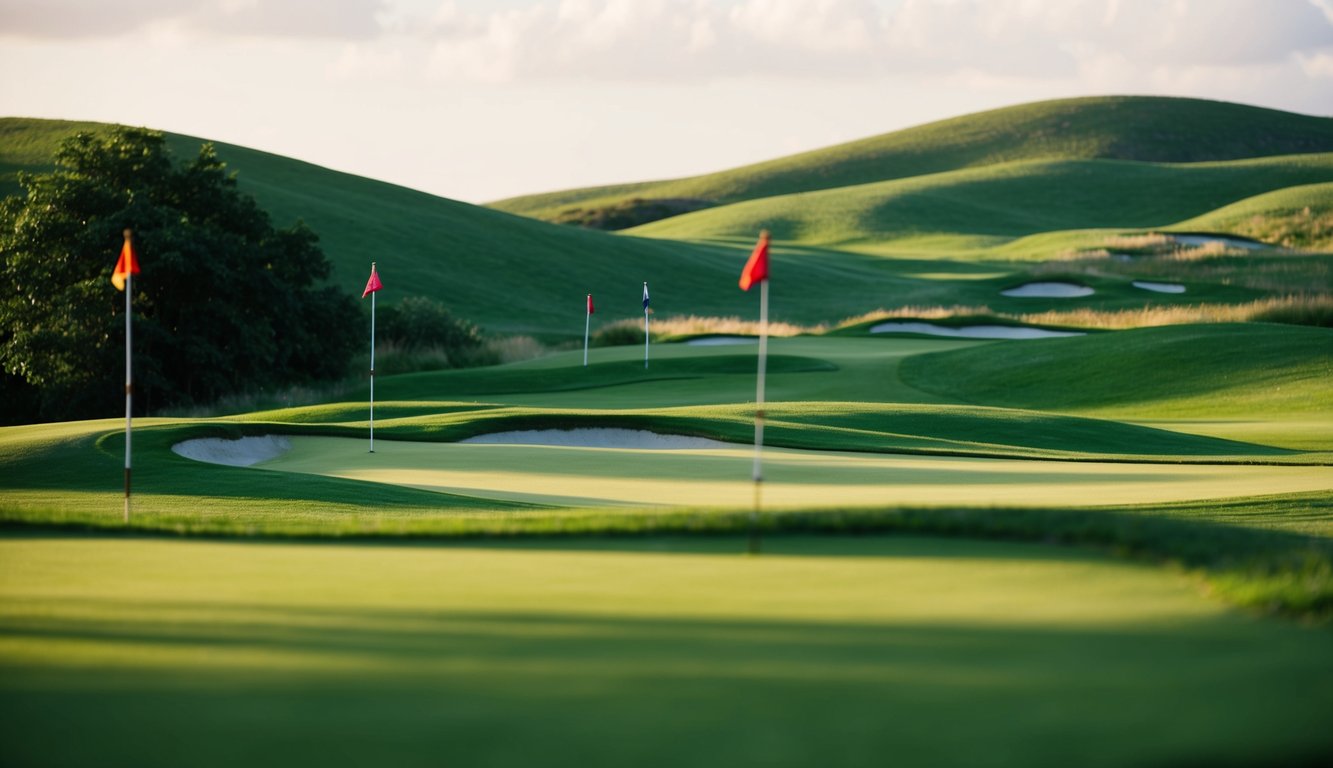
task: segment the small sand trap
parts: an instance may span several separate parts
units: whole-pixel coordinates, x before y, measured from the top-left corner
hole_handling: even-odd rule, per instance
[[[1169,294],[1182,294],[1186,292],[1186,287],[1180,284],[1145,281],[1132,281],[1133,287],[1153,292]]]
[[[1035,282],[1002,291],[1002,295],[1010,297],[1031,298],[1075,298],[1093,295],[1096,291],[1089,287],[1070,283],[1058,282]]]
[[[260,437],[246,437],[234,440],[212,438],[188,440],[172,445],[172,451],[181,456],[197,461],[234,466],[249,466],[280,456],[291,449],[290,441],[286,437],[276,436],[264,436]]]
[[[1194,235],[1176,235],[1172,238],[1179,244],[1194,247],[1202,247],[1215,243],[1219,243],[1226,247],[1255,250],[1267,247],[1264,243],[1218,236]]]
[[[757,343],[758,339],[755,337],[733,336],[711,336],[687,340],[685,344],[693,346],[711,346],[734,345]]]
[[[569,430],[535,430],[502,432],[480,435],[458,441],[464,443],[571,447],[626,449],[680,450],[697,449],[734,448],[733,444],[697,437],[658,434],[649,431],[612,428],[581,428]]]
[[[992,325],[969,326],[956,328],[917,322],[884,322],[870,328],[870,333],[909,333],[958,338],[985,339],[1032,339],[1077,336],[1086,335],[1080,332],[1047,330],[1039,328]]]

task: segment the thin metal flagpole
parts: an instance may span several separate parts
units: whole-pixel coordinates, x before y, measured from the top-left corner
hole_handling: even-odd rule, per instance
[[[374,454],[374,394],[375,372],[375,325],[376,303],[376,291],[371,291],[372,303],[372,317],[370,343],[370,389],[369,448],[369,452]],[[375,274],[375,264],[372,262],[372,275]]]
[[[645,345],[644,360],[644,366],[646,370],[649,365],[649,317],[648,306],[645,302],[644,311]],[[647,296],[647,284],[645,281],[644,286],[645,296]]]
[[[760,547],[758,527],[758,519],[761,509],[762,460],[763,433],[765,416],[764,405],[767,345],[768,307],[768,281],[765,277],[760,284],[761,288],[760,329],[755,420],[755,450],[753,470],[754,496],[754,503],[749,522],[750,533],[749,550],[751,554],[758,554]]]
[[[132,334],[131,311],[132,279],[133,267],[127,264],[125,279],[125,359],[126,363],[125,404],[126,424],[124,478],[124,523],[129,524],[131,513],[132,433],[132,395],[133,391],[132,374]],[[131,232],[127,229],[124,234],[127,242],[130,242]]]
[[[586,311],[585,316],[585,339],[583,364],[586,368],[588,364],[588,344],[589,336],[591,311]],[[591,301],[589,293],[588,297],[589,307]]]

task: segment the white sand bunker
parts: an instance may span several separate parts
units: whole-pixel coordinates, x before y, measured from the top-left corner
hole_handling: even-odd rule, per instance
[[[687,340],[685,344],[693,346],[712,346],[733,345],[757,343],[758,339],[755,337],[733,336],[710,336]]]
[[[234,440],[211,438],[189,440],[172,445],[172,451],[181,456],[197,461],[234,466],[250,466],[283,455],[291,449],[291,442],[284,436],[263,436],[261,437],[246,437]]]
[[[1032,339],[1077,336],[1086,335],[1080,332],[1066,331],[1057,331],[1031,327],[992,325],[983,325],[959,327],[951,327],[919,322],[884,322],[870,328],[870,333],[909,333],[958,338],[985,339]]]
[[[1186,287],[1180,284],[1145,281],[1132,281],[1133,287],[1153,292],[1171,294],[1182,294],[1186,292]]]
[[[1218,243],[1226,247],[1253,250],[1261,249],[1267,247],[1264,243],[1218,236],[1196,235],[1176,235],[1172,238],[1179,244],[1194,247],[1203,247],[1214,243]]]
[[[1075,298],[1093,295],[1095,291],[1090,287],[1064,282],[1035,282],[1002,291],[1002,295],[1010,297],[1031,298]]]
[[[459,441],[464,443],[629,449],[675,450],[732,448],[736,446],[723,442],[690,436],[657,434],[649,431],[612,428],[579,428],[568,430],[535,430],[500,432],[475,436]]]

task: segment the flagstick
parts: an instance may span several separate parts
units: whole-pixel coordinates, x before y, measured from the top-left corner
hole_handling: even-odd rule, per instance
[[[125,304],[126,332],[125,336],[126,378],[125,391],[126,403],[125,407],[126,419],[124,481],[124,523],[129,524],[131,515],[132,427],[132,339],[131,310],[132,278],[132,269],[128,269],[125,278]],[[128,239],[131,233],[127,229],[124,236]]]
[[[759,344],[755,424],[755,451],[753,472],[754,492],[754,504],[749,522],[750,535],[749,542],[749,554],[758,554],[760,549],[758,519],[761,509],[762,461],[763,432],[765,415],[764,404],[767,344],[768,306],[768,280],[761,280],[760,340]]]
[[[374,414],[375,350],[375,326],[376,292],[371,292],[372,304],[372,313],[370,353],[370,408],[369,431],[369,452],[374,454],[373,434]],[[375,264],[372,262],[372,276],[375,272]]]
[[[649,319],[647,306],[644,310],[645,342],[644,366],[646,370],[649,365]]]
[[[583,364],[586,368],[588,364],[588,345],[591,311],[585,313],[585,343]]]

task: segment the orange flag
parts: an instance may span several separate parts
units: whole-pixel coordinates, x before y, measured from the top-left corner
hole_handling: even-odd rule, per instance
[[[740,276],[739,285],[742,290],[748,291],[752,285],[765,281],[769,276],[769,232],[764,229]]]
[[[117,290],[124,291],[127,276],[140,273],[138,259],[133,246],[129,229],[124,232],[124,243],[118,261],[111,277],[111,281]]]

